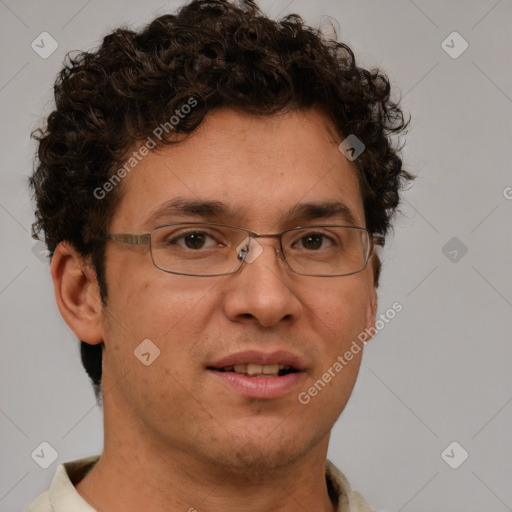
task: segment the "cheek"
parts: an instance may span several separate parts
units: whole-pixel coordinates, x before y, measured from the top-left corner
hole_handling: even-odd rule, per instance
[[[206,279],[202,281],[161,273],[163,275],[149,276],[136,275],[127,282],[121,282],[113,288],[107,308],[108,327],[105,338],[105,344],[110,368],[115,378],[121,378],[127,371],[134,372],[132,379],[139,383],[138,390],[133,388],[130,393],[139,394],[146,389],[162,389],[174,396],[179,396],[190,381],[190,376],[196,372],[201,357],[202,345],[218,314],[215,298],[219,278]],[[138,352],[145,353],[142,349],[144,340],[150,340],[149,348],[159,355],[147,368],[136,356]]]
[[[185,328],[191,331],[209,316],[205,310],[208,305],[208,297],[210,288],[214,287],[215,283],[194,281],[185,276],[178,276],[167,274],[156,269],[144,277],[140,272],[129,279],[118,280],[111,294],[109,288],[109,304],[113,315],[117,316],[122,322],[130,331],[131,337],[167,337],[173,332]],[[200,308],[203,313],[202,315],[195,314]]]
[[[318,344],[315,351],[318,363],[315,367],[302,394],[297,398],[301,404],[309,403],[310,410],[318,411],[329,425],[335,422],[343,410],[349,399],[356,381],[364,348],[358,337],[366,326],[366,314],[371,295],[366,292],[361,280],[343,277],[343,287],[338,282],[336,286],[323,286],[320,293],[311,295],[308,300],[308,309],[311,314],[311,321]]]
[[[167,410],[170,416],[184,409],[191,391],[190,375],[196,371],[200,341],[209,321],[214,313],[213,295],[208,292],[216,283],[195,285],[175,276],[144,277],[139,274],[128,280],[120,281],[109,289],[109,298],[105,312],[106,323],[105,338],[106,355],[104,364],[111,381],[109,387],[118,382],[124,382],[117,392],[137,410],[140,417],[151,416],[151,421],[159,422],[158,411]],[[193,415],[198,412],[192,407],[189,413]],[[146,366],[143,355],[149,353]],[[130,378],[123,379],[128,373]]]
[[[342,284],[333,282],[322,286],[307,298],[307,308],[311,313],[316,326],[328,341],[328,352],[332,352],[332,349],[340,350],[347,344],[351,343],[366,327],[367,313],[371,303],[371,288],[355,276],[345,276],[337,279],[343,279]]]

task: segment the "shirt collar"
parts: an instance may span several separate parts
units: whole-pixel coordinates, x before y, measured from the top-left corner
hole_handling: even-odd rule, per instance
[[[65,463],[59,465],[50,487],[48,496],[52,507],[52,512],[95,512],[95,509],[90,506],[82,497],[74,487],[90,470],[99,459],[99,456],[95,456]]]
[[[92,468],[99,459],[99,455],[69,462],[59,465],[48,492],[48,498],[50,502],[52,512],[95,512],[95,509],[90,506],[74,487]],[[371,508],[358,493],[353,492],[348,481],[341,471],[331,462],[326,460],[326,481],[329,495],[336,508],[337,512],[373,512]]]

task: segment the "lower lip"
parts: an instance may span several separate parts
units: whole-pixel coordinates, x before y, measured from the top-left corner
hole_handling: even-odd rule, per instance
[[[232,372],[224,372],[208,370],[226,385],[234,389],[247,398],[268,399],[278,398],[288,393],[294,389],[304,377],[304,372],[297,372],[278,377],[250,377],[245,375]]]

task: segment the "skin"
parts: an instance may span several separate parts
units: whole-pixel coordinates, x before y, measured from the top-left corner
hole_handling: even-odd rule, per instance
[[[69,244],[61,242],[52,260],[52,271],[59,308],[65,320],[80,339],[92,344],[104,342],[103,387],[105,439],[103,457],[76,488],[94,508],[107,512],[207,510],[211,512],[231,510],[263,511],[334,510],[325,484],[325,467],[330,431],[348,401],[358,373],[362,351],[306,406],[297,401],[297,393],[308,389],[346,351],[360,332],[374,325],[377,302],[372,265],[355,275],[329,278],[300,276],[291,272],[275,253],[273,239],[258,239],[264,251],[253,263],[245,264],[237,274],[219,277],[190,277],[161,272],[153,264],[147,248],[108,242],[106,254],[107,305],[102,305],[94,272]],[[122,199],[108,231],[115,233],[145,233],[155,226],[144,222],[157,206],[176,197],[225,202],[236,215],[211,218],[187,216],[192,220],[206,220],[229,223],[261,233],[273,233],[301,224],[344,223],[342,218],[283,220],[283,215],[298,203],[343,201],[355,217],[356,225],[365,226],[364,210],[356,172],[336,147],[341,141],[324,114],[315,109],[261,118],[223,108],[209,116],[192,136],[178,144],[151,153],[123,180]],[[306,361],[306,373],[300,387],[276,399],[249,399],[216,381],[204,366],[219,358],[245,349],[290,351]],[[132,352],[147,337],[162,351],[150,366],[144,366]]]

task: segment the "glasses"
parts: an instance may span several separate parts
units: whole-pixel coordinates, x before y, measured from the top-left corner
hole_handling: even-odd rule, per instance
[[[216,223],[200,222],[166,224],[155,228],[148,234],[107,234],[105,239],[133,246],[149,245],[153,263],[159,269],[169,273],[192,276],[218,276],[234,274],[246,263],[251,263],[262,253],[263,248],[255,239],[262,238],[275,238],[280,242],[276,250],[278,256],[293,272],[301,275],[326,277],[352,275],[365,269],[375,245],[384,245],[384,237],[373,235],[364,228],[351,226],[329,225],[315,225],[291,228],[275,234],[261,234],[238,227]]]

